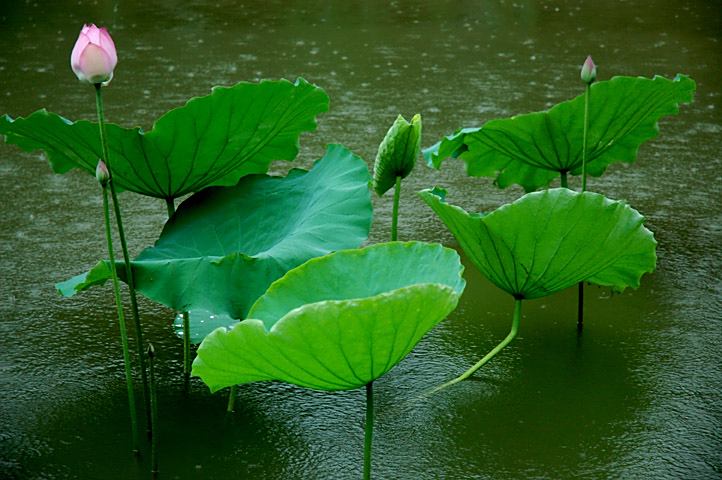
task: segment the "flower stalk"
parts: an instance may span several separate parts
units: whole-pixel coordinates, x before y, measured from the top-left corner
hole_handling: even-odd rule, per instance
[[[580,74],[580,78],[585,84],[584,118],[582,142],[582,192],[586,192],[587,180],[587,174],[586,170],[589,121],[589,109],[591,84],[596,80],[597,70],[591,56],[588,56],[583,65]],[[583,329],[584,305],[584,286],[583,282],[579,282],[578,289],[577,329],[580,334]]]
[[[149,389],[148,383],[142,330],[133,273],[130,263],[130,260],[120,207],[115,187],[112,178],[112,168],[109,158],[109,151],[104,116],[104,108],[102,96],[102,86],[99,82],[94,84],[96,95],[96,107],[100,133],[103,161],[108,171],[109,179],[107,184],[113,203],[114,213],[122,251],[127,284],[129,289],[131,305],[131,312],[136,332],[136,343],[143,387],[143,403],[145,407],[147,431],[148,436],[152,435]]]
[[[116,306],[123,353],[126,382],[131,425],[132,445],[132,450],[134,454],[139,455],[138,439],[137,416],[133,383],[130,361],[130,357],[127,331],[121,297],[119,282],[117,274],[114,253],[110,223],[109,203],[108,192],[108,186],[111,182],[111,178],[109,177],[101,182],[103,201],[105,232],[112,279],[113,289]]]
[[[157,452],[158,434],[157,430],[158,420],[158,410],[157,393],[155,375],[155,350],[151,342],[148,345],[147,354],[149,361],[150,387],[151,418],[153,434],[151,441],[151,470],[152,478],[157,478],[159,473],[158,464]]]
[[[391,237],[391,241],[396,241],[398,238],[398,217],[400,196],[401,186],[401,176],[396,177],[393,203],[392,218]]]
[[[584,118],[583,135],[582,158],[582,192],[586,191],[587,177],[586,171],[587,153],[587,146],[589,123],[589,113],[590,91],[590,84],[587,84],[585,90],[585,99]]]

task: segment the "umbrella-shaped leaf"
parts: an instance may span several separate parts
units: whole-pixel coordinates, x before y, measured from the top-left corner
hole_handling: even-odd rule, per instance
[[[143,251],[132,263],[136,288],[146,296],[176,310],[204,309],[214,314],[224,314],[243,319],[248,309],[273,281],[310,258],[327,254],[331,251],[358,246],[367,236],[371,220],[371,211],[368,170],[364,161],[340,145],[330,145],[326,154],[310,171],[292,170],[286,178],[257,175],[245,177],[235,187],[214,187],[195,194],[181,204],[154,246]],[[109,270],[103,261],[92,270],[59,285],[61,293],[70,295],[107,280]]]
[[[562,187],[528,194],[511,204],[507,204],[488,214],[470,214],[458,207],[446,203],[444,199],[445,191],[438,189],[421,191],[420,195],[450,229],[474,264],[490,281],[518,299],[531,299],[545,296],[585,281],[622,290],[627,287],[638,288],[642,274],[654,271],[656,263],[656,243],[651,232],[644,227],[643,218],[638,212],[622,202],[612,201],[599,194],[589,192],[577,193]]]
[[[461,276],[463,268],[456,252],[436,244],[391,242],[360,249],[342,251],[314,259],[291,271],[273,284],[251,309],[249,318],[231,329],[220,328],[208,335],[201,345],[193,365],[193,375],[198,376],[214,391],[227,386],[262,380],[279,380],[319,390],[344,390],[360,387],[383,375],[411,351],[420,338],[454,309],[466,283]]]
[[[458,157],[466,162],[468,175],[493,177],[501,189],[513,184],[521,185],[527,192],[546,186],[563,171],[576,175],[581,174],[584,113],[584,94],[573,99],[557,104],[549,110],[489,121],[480,128],[462,129],[423,152],[429,165],[438,168],[446,157]],[[680,104],[692,102],[696,84],[688,76],[678,75],[672,80],[657,76],[652,79],[641,77],[615,77],[610,80],[593,83],[590,92],[590,119],[587,148],[587,174],[601,176],[609,164],[616,162],[634,162],[641,144],[657,135],[659,131],[658,122],[662,117],[678,113]]]
[[[394,186],[397,177],[404,178],[410,174],[413,169],[420,151],[421,131],[421,116],[416,113],[409,124],[400,114],[388,132],[379,147],[374,166],[373,187],[375,192],[380,196]]]
[[[185,106],[171,110],[158,119],[149,133],[137,128],[129,129],[108,123],[107,131],[114,182],[123,189],[158,198],[175,198],[212,186],[234,185],[244,174],[265,173],[273,160],[293,160],[297,154],[300,133],[316,129],[315,116],[328,109],[328,96],[319,88],[299,78],[294,84],[285,80],[254,83],[241,82],[231,87],[215,87],[210,95],[189,100]],[[13,119],[6,115],[0,118],[0,134],[5,135],[6,141],[29,151],[40,149],[46,151],[54,172],[63,173],[77,167],[94,175],[98,159],[102,157],[97,123],[83,121],[73,122],[44,110],[39,110],[28,117]]]

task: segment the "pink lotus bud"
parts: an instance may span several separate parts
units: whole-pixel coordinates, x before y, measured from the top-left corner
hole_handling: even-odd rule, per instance
[[[590,84],[594,82],[596,78],[596,66],[593,61],[591,56],[588,56],[585,61],[581,69],[580,77],[583,82]]]
[[[104,187],[106,186],[110,178],[110,173],[105,163],[100,159],[97,165],[95,174],[96,178],[100,184]]]
[[[71,54],[71,67],[79,80],[94,84],[101,83],[106,86],[113,77],[113,71],[117,63],[117,55],[114,42],[105,28],[99,28],[92,24],[86,24],[81,31]]]

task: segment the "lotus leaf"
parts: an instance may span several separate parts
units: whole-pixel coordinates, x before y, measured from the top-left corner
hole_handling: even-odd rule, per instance
[[[343,390],[357,388],[368,384],[388,371],[406,355],[424,335],[454,309],[465,286],[462,276],[463,268],[457,253],[438,244],[390,242],[359,249],[341,251],[308,261],[276,281],[251,309],[248,318],[231,329],[219,328],[206,337],[193,364],[193,375],[198,376],[214,391],[227,386],[265,380],[279,380],[318,390]]]
[[[582,140],[584,121],[584,94],[556,105],[549,110],[489,121],[480,128],[465,128],[423,151],[428,165],[438,168],[446,157],[459,157],[466,162],[468,175],[493,177],[500,189],[516,183],[528,192],[546,186],[561,173],[581,174],[582,160]],[[609,164],[616,162],[634,162],[641,144],[657,135],[659,131],[658,122],[662,117],[678,113],[680,104],[691,102],[697,84],[687,76],[678,75],[672,80],[657,76],[652,79],[641,77],[619,77],[591,84],[588,140],[587,145],[587,175],[601,176]]]
[[[627,287],[638,288],[642,274],[654,271],[656,263],[656,243],[652,233],[643,226],[643,218],[638,212],[622,202],[612,201],[599,194],[588,192],[578,193],[562,187],[528,194],[514,202],[503,206],[489,214],[470,214],[460,208],[444,202],[445,191],[441,189],[421,191],[420,195],[449,228],[473,263],[491,282],[518,299],[531,299],[546,296],[584,281],[621,290]]]
[[[410,174],[414,167],[417,158],[420,152],[421,128],[421,116],[417,113],[409,124],[400,114],[388,132],[379,147],[374,166],[373,189],[380,196],[395,185],[397,177],[404,178]]]
[[[199,309],[236,318],[244,318],[250,306],[272,283],[286,272],[313,257],[323,255],[335,250],[358,246],[366,239],[370,226],[372,212],[368,187],[369,173],[365,162],[341,145],[330,145],[324,157],[309,171],[293,170],[285,177],[254,175],[245,177],[235,187],[214,187],[195,194],[183,202],[164,228],[155,246],[145,249],[132,263],[136,288],[146,296],[178,311]],[[104,261],[90,271],[58,285],[59,290],[67,296],[104,282],[108,277],[109,269]],[[125,271],[118,269],[122,279]]]
[[[107,131],[114,182],[120,188],[153,197],[172,199],[213,186],[235,185],[242,176],[255,173],[265,173],[272,160],[293,160],[297,154],[300,133],[316,129],[315,116],[328,109],[328,96],[319,88],[299,78],[295,83],[284,80],[255,83],[242,82],[230,87],[215,87],[210,95],[189,100],[185,106],[171,110],[157,120],[150,132],[107,124]],[[25,118],[12,119],[7,115],[0,117],[0,134],[5,135],[6,141],[29,151],[40,149],[45,150],[55,173],[64,173],[77,167],[93,175],[98,161],[102,156],[97,124],[86,121],[73,122],[43,109]]]

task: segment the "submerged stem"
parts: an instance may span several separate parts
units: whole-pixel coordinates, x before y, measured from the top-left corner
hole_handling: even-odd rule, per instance
[[[364,480],[370,480],[371,476],[372,443],[373,437],[374,408],[373,401],[373,380],[366,385],[366,412],[365,431],[364,454]]]
[[[133,454],[139,454],[138,441],[137,416],[128,344],[128,338],[120,292],[119,282],[116,269],[110,224],[109,203],[107,188],[104,185],[102,189],[103,199],[105,231],[114,295],[116,306],[123,353],[127,392],[131,425],[132,443]]]
[[[560,174],[560,186],[564,188],[568,188],[567,173],[566,171],[561,171]]]
[[[392,241],[396,241],[398,238],[398,215],[400,195],[401,185],[401,177],[397,176],[396,178],[394,194],[393,205],[392,217],[391,238]]]
[[[150,413],[149,392],[145,358],[143,337],[133,273],[130,262],[126,238],[124,231],[120,206],[113,180],[112,167],[109,156],[109,151],[104,116],[104,109],[101,91],[101,84],[95,84],[96,98],[96,107],[99,126],[103,160],[108,170],[110,178],[108,184],[113,203],[114,213],[123,255],[127,284],[129,289],[132,315],[136,332],[136,343],[141,373],[143,401],[146,412],[147,435],[152,435],[152,431]]]
[[[154,362],[155,364],[155,351],[153,345],[149,343],[147,351],[149,362],[150,388],[151,418],[152,428],[153,434],[151,442],[151,472],[153,478],[157,478],[159,472],[158,467],[157,451],[158,433],[157,429],[158,421],[158,409]]]
[[[508,335],[493,349],[478,362],[461,375],[458,377],[433,389],[430,393],[435,393],[462,381],[469,377],[490,360],[505,347],[516,337],[520,323],[522,300],[520,299],[515,299],[515,303],[511,329]]]

